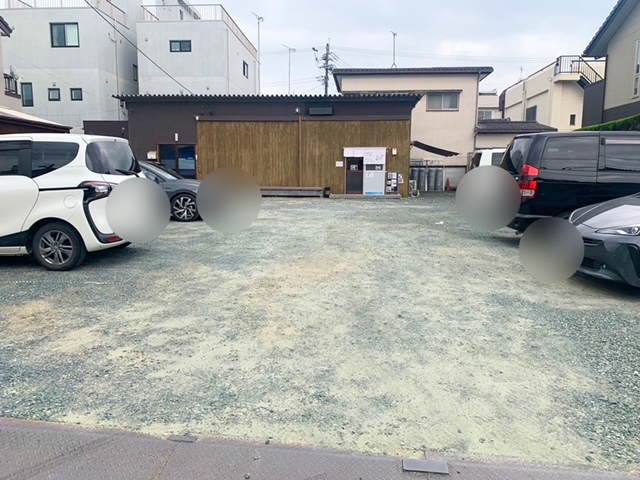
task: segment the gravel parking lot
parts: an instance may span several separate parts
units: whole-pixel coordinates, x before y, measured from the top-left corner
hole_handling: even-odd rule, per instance
[[[443,194],[402,201],[267,199],[253,228],[236,236],[215,233],[203,223],[173,224],[155,242],[90,256],[78,271],[49,273],[23,259],[0,258],[0,416],[126,428],[156,434],[187,433],[372,453],[420,456],[423,449],[517,459],[522,461],[632,471],[640,466],[640,332],[638,290],[577,276],[562,284],[544,285],[530,278],[518,263],[518,238],[509,230],[488,234],[474,232],[456,215],[453,195]]]

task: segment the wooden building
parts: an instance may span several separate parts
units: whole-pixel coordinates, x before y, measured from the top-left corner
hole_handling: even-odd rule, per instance
[[[70,133],[71,127],[60,124],[41,118],[26,114],[25,113],[0,106],[0,134],[35,133]]]
[[[140,95],[119,97],[126,103],[128,111],[128,138],[138,158],[157,160],[185,175],[202,179],[216,169],[229,166],[241,168],[254,176],[262,187],[303,187],[329,190],[334,194],[387,195],[408,195],[408,189],[411,140],[411,112],[421,96],[409,94],[351,95],[323,96],[202,96]]]

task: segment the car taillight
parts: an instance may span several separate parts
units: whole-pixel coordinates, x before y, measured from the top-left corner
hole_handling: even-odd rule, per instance
[[[519,187],[521,194],[521,198],[534,198],[538,187],[538,183],[537,178],[539,174],[539,170],[533,166],[525,164],[523,167],[519,183]]]
[[[85,191],[85,201],[93,200],[106,197],[111,193],[112,189],[112,185],[105,182],[90,181],[88,182],[83,182],[78,186]]]
[[[122,240],[123,239],[117,236],[110,236],[106,238],[107,243],[113,243],[118,242]]]

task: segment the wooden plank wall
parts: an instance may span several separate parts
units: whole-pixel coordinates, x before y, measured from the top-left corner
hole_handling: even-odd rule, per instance
[[[228,167],[240,168],[255,177],[261,186],[274,186],[279,187],[298,186],[298,122],[246,122],[198,122],[198,159],[197,166],[199,179],[203,179],[217,168]]]
[[[344,161],[343,152],[344,147],[388,147],[387,160],[387,170],[402,173],[406,182],[400,186],[400,193],[405,197],[408,193],[410,147],[410,120],[332,121],[280,122],[234,122],[204,121],[198,122],[198,178],[202,179],[217,168],[231,166],[243,169],[255,177],[261,186],[296,187],[330,187],[333,193],[345,193],[346,167],[336,167],[336,161]],[[391,148],[397,148],[397,155],[391,155]]]

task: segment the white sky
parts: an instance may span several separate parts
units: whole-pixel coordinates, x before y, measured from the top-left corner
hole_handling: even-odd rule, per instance
[[[316,79],[321,73],[316,64],[312,47],[322,50],[330,37],[332,50],[339,58],[336,66],[359,68],[392,66],[392,31],[397,32],[396,47],[396,66],[401,67],[454,66],[492,66],[496,71],[481,83],[481,90],[502,90],[519,80],[521,66],[525,76],[552,62],[557,56],[581,54],[615,4],[617,0],[539,0],[532,2],[517,0],[328,0],[320,1],[298,0],[235,0],[222,4],[253,43],[257,46],[257,21],[252,11],[265,18],[261,26],[262,74],[262,94],[288,93],[288,52],[283,43],[297,50],[291,56],[292,94],[322,94],[322,87]],[[335,93],[335,87],[331,78],[330,93]]]

